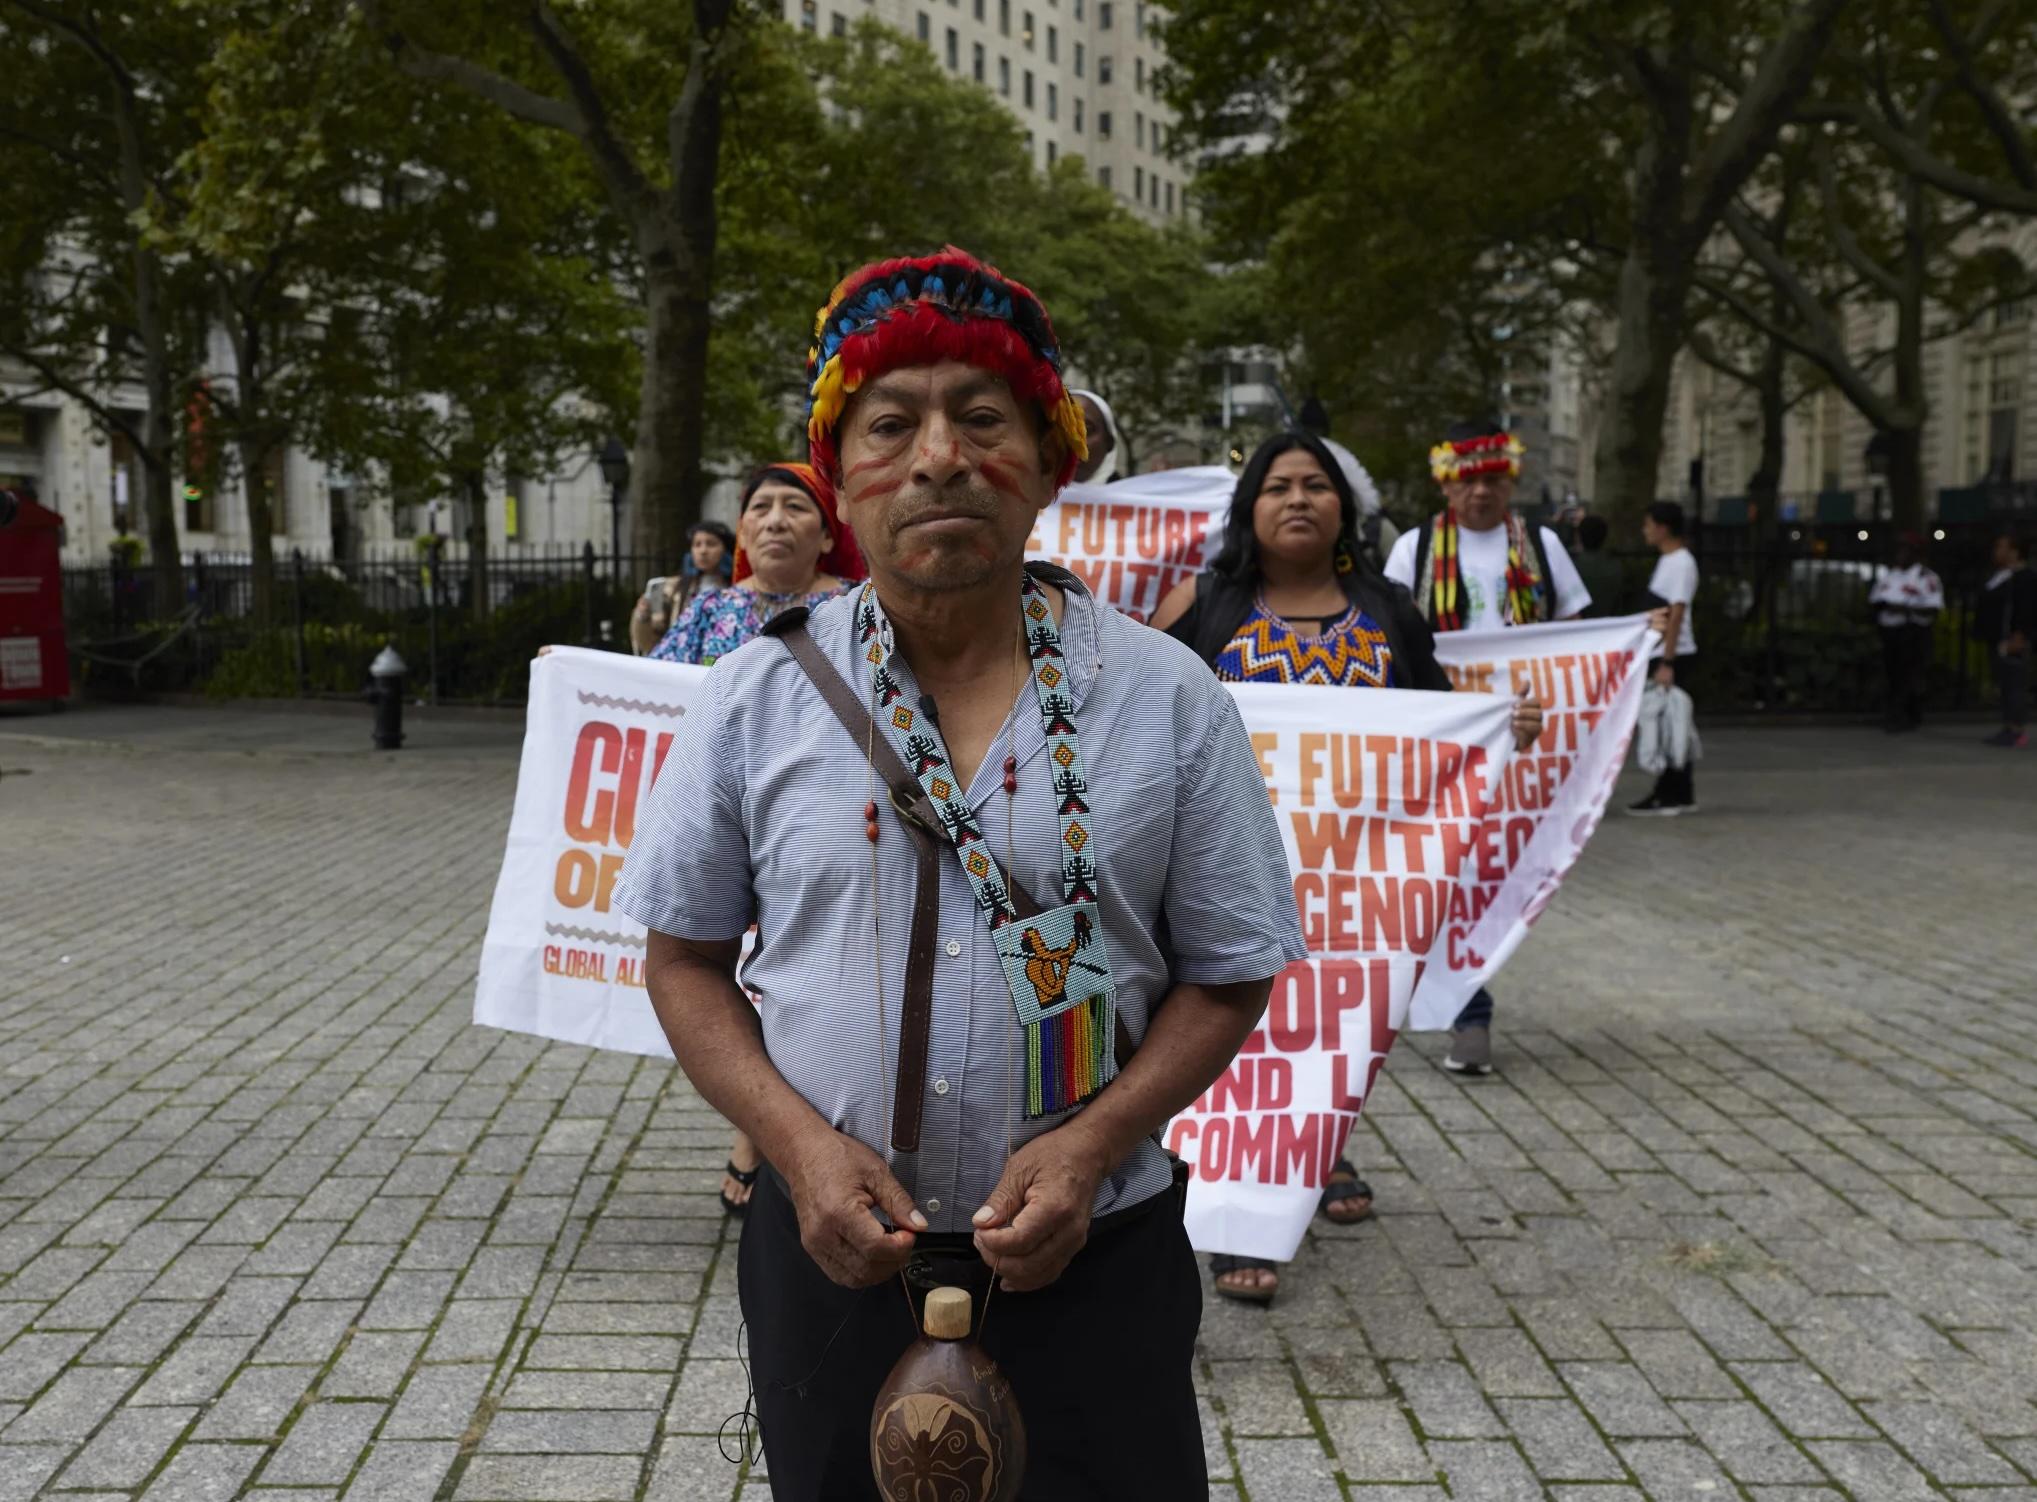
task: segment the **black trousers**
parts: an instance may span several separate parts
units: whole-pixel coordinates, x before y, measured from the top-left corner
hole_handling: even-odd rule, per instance
[[[1012,1384],[1027,1431],[1028,1457],[1023,1502],[1115,1502],[1129,1498],[1207,1502],[1208,1482],[1191,1372],[1202,1299],[1199,1273],[1181,1221],[1179,1194],[1162,1194],[1150,1209],[1098,1227],[1058,1281],[1034,1293],[996,1292],[980,1339]],[[739,1252],[739,1293],[772,1494],[778,1502],[879,1502],[870,1464],[869,1431],[876,1391],[917,1332],[899,1279],[857,1292],[833,1284],[804,1251],[791,1202],[769,1173],[760,1178],[747,1214]],[[939,1282],[970,1286],[981,1322],[988,1271],[962,1238],[920,1238],[923,1245],[944,1241],[950,1251],[911,1271],[916,1304]]]
[[[1913,727],[1922,724],[1924,695],[1932,645],[1931,628],[1926,625],[1880,626],[1887,691],[1887,723],[1892,727]]]

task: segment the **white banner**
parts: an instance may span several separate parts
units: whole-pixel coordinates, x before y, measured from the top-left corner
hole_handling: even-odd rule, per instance
[[[1643,617],[1444,637],[1459,694],[1233,685],[1281,821],[1309,958],[1277,979],[1267,1016],[1227,1073],[1168,1129],[1168,1144],[1193,1166],[1189,1231],[1198,1248],[1284,1258],[1300,1243],[1323,1183],[1394,1039],[1405,1026],[1446,1026],[1472,990],[1515,949],[1597,823],[1631,734],[1649,638]],[[706,670],[561,648],[533,663],[529,719],[512,822],[484,945],[475,1009],[476,1022],[592,1046],[670,1057],[642,985],[643,929],[611,904],[625,852],[676,725],[700,691]],[[1543,741],[1527,755],[1511,759],[1509,691],[1526,679],[1552,708]]]
[[[1224,1076],[1168,1126],[1165,1141],[1192,1169],[1186,1223],[1196,1248],[1287,1260],[1301,1242],[1327,1177],[1405,1019],[1424,966],[1475,856],[1487,806],[1498,788],[1512,745],[1509,699],[1489,694],[1234,685],[1283,832],[1308,956],[1276,977],[1266,1014]]]
[[[644,928],[613,905],[613,893],[636,823],[678,724],[701,691],[708,669],[575,648],[557,648],[532,662],[527,726],[511,823],[482,951],[473,1020],[483,1024],[579,1044],[670,1058],[670,1051],[643,988]]]
[[[1444,633],[1436,638],[1437,656],[1460,690],[1516,694],[1532,689],[1544,708],[1544,733],[1533,747],[1511,759],[1459,891],[1462,906],[1453,910],[1414,998],[1408,1026],[1418,1031],[1447,1028],[1473,993],[1499,971],[1548,904],[1603,816],[1635,728],[1648,659],[1659,643],[1644,614],[1477,632]]]
[[[1044,511],[1029,540],[1028,556],[1056,563],[1080,576],[1098,598],[1137,620],[1148,620],[1168,590],[1199,571],[1218,550],[1223,521],[1236,481],[1230,471],[1216,466],[1199,466],[1135,476],[1106,485],[1071,485]]]

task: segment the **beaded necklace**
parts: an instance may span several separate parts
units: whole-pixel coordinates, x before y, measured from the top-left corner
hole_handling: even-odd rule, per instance
[[[892,669],[892,631],[867,583],[857,603],[858,640],[870,665],[874,717],[886,725],[906,766],[935,805],[942,834],[955,849],[998,952],[1026,1047],[1026,1118],[1053,1115],[1088,1100],[1114,1076],[1115,995],[1100,920],[1096,838],[1060,637],[1043,589],[1028,575],[1021,585],[1021,626],[1054,778],[1060,851],[1061,905],[1021,921],[1006,874],[989,851],[965,790],[956,785],[947,748],[935,721],[904,702],[904,691]],[[1016,759],[1007,757],[1004,769],[1006,795],[1016,792]]]

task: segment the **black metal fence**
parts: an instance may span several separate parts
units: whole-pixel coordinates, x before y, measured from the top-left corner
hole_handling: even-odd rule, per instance
[[[65,570],[66,618],[81,680],[96,692],[202,689],[217,696],[351,696],[365,689],[368,665],[385,642],[398,647],[419,697],[441,702],[516,704],[527,698],[528,662],[542,644],[573,643],[628,651],[628,614],[651,576],[668,571],[666,560],[598,554],[591,545],[492,554],[474,568],[461,543],[361,559],[280,557],[266,621],[258,620],[250,565],[197,557],[187,566],[185,607],[171,620],[154,619],[152,575],[111,564]],[[1695,694],[1707,712],[1873,714],[1882,703],[1880,646],[1866,596],[1893,549],[1887,524],[1787,523],[1766,537],[1744,527],[1703,526],[1691,538],[1703,579],[1693,621],[1700,648]],[[1978,708],[1987,692],[1985,654],[1968,635],[1995,527],[1980,522],[1937,529],[1930,560],[1946,584],[1948,607],[1935,630],[1931,700],[1940,709]],[[1613,609],[1641,609],[1654,554],[1616,550],[1626,587]]]

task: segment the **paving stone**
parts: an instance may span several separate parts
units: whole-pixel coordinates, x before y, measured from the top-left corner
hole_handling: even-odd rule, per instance
[[[638,1457],[595,1455],[582,1456],[475,1455],[454,1493],[455,1502],[634,1502],[642,1464]]]
[[[0,1399],[30,1400],[62,1372],[74,1356],[91,1342],[91,1334],[83,1332],[20,1335],[0,1351]]]
[[[354,1402],[318,1402],[301,1412],[276,1451],[263,1468],[260,1480],[267,1486],[292,1486],[345,1482],[387,1410],[382,1404]]]
[[[244,1482],[265,1453],[258,1448],[244,1445],[186,1444],[180,1448],[142,1495],[142,1502],[226,1502],[240,1496]]]
[[[2011,1466],[1987,1449],[1978,1434],[1945,1406],[1928,1402],[1884,1402],[1863,1405],[1871,1420],[1934,1480],[1942,1485],[2002,1486],[2020,1483],[2025,1479]]]
[[[1294,1374],[1284,1360],[1212,1361],[1211,1370],[1215,1392],[1222,1399],[1229,1428],[1236,1435],[1276,1436],[1313,1434],[1314,1429],[1294,1382]]]
[[[243,1368],[209,1409],[193,1433],[201,1440],[269,1439],[279,1433],[316,1376],[315,1366],[267,1366]]]
[[[130,1489],[140,1486],[197,1416],[197,1408],[123,1408],[114,1413],[63,1471],[56,1484],[65,1489],[95,1487]]]
[[[42,1484],[53,1475],[70,1453],[70,1447],[62,1444],[16,1444],[0,1442],[0,1502],[27,1502],[41,1494]]]
[[[81,1441],[91,1434],[125,1394],[139,1382],[143,1373],[137,1368],[79,1366],[60,1374],[5,1432],[8,1443],[21,1444],[48,1441]]]
[[[253,1337],[204,1338],[195,1336],[182,1341],[129,1399],[130,1405],[173,1405],[205,1402],[214,1396],[245,1360],[255,1344]]]
[[[1544,1490],[1514,1445],[1491,1441],[1436,1440],[1431,1443],[1430,1453],[1444,1470],[1453,1495],[1495,1502],[1543,1502]]]
[[[1334,1477],[1331,1462],[1318,1443],[1311,1439],[1247,1439],[1238,1440],[1236,1447],[1242,1482],[1251,1495],[1289,1499],[1293,1502],[1341,1502],[1343,1494]]]
[[[1390,1400],[1319,1400],[1317,1407],[1336,1456],[1336,1467],[1349,1481],[1368,1483],[1392,1481],[1425,1482],[1434,1479],[1437,1468],[1413,1433],[1401,1404]]]
[[[1811,1441],[1807,1447],[1855,1502],[1923,1502],[1940,1496],[1926,1478],[1885,1442],[1823,1441]]]
[[[1685,1330],[1627,1330],[1621,1330],[1619,1338],[1633,1361],[1657,1393],[1670,1398],[1732,1399],[1740,1395],[1739,1387],[1695,1336]]]
[[[1586,1414],[1570,1399],[1521,1399],[1497,1398],[1494,1403],[1535,1473],[1546,1481],[1618,1481],[1626,1477],[1625,1468],[1607,1448]]]
[[[423,1366],[412,1374],[382,1432],[388,1437],[410,1439],[460,1438],[467,1432],[490,1377],[489,1367],[478,1365]]]
[[[382,1439],[376,1442],[343,1494],[346,1502],[409,1502],[434,1496],[458,1455],[458,1445],[452,1442],[425,1442]],[[279,1493],[275,1502],[287,1502],[284,1494]]]
[[[552,1413],[521,1409],[497,1411],[481,1437],[481,1452],[562,1453],[605,1453],[641,1455],[651,1447],[659,1415],[654,1411],[610,1411],[581,1409]]]
[[[1400,1388],[1424,1435],[1430,1438],[1501,1437],[1505,1428],[1485,1400],[1469,1370],[1450,1362],[1389,1362],[1390,1379]]]
[[[393,1399],[425,1340],[424,1332],[397,1331],[391,1332],[358,1331],[351,1337],[343,1353],[320,1385],[321,1396],[331,1398]]]
[[[1796,1443],[1783,1434],[1757,1405],[1745,1401],[1723,1402],[1679,1401],[1672,1406],[1732,1477],[1743,1483],[1793,1484],[1821,1481],[1822,1475]]]
[[[1731,1370],[1785,1429],[1797,1438],[1824,1437],[1873,1437],[1878,1431],[1813,1369],[1800,1362],[1777,1363],[1734,1363]]]
[[[1560,1362],[1558,1371],[1596,1423],[1608,1434],[1621,1437],[1683,1435],[1688,1431],[1680,1419],[1664,1404],[1634,1365],[1618,1362]]]

